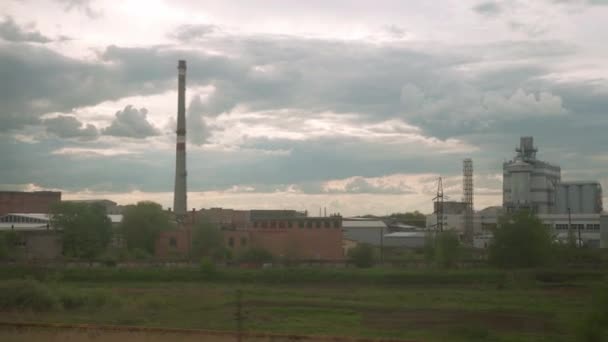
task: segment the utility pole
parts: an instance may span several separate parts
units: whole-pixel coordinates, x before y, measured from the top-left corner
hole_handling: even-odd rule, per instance
[[[384,258],[383,257],[383,227],[381,227],[380,230],[380,263],[382,266]]]
[[[567,208],[568,214],[568,238],[570,241],[571,244],[574,239],[574,236],[571,227],[571,208],[569,207]],[[575,245],[576,247],[576,242]]]

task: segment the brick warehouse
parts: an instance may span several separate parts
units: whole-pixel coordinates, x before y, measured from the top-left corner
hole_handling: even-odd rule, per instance
[[[0,191],[0,215],[5,215],[11,213],[49,213],[53,204],[61,202],[61,192],[47,191],[26,192],[12,191]]]
[[[291,210],[260,210],[242,211],[227,209],[215,208],[211,210],[199,210],[195,215],[189,214],[190,220],[183,228],[161,233],[156,244],[156,257],[163,258],[184,257],[189,255],[192,235],[191,228],[195,221],[207,219],[221,227],[224,238],[225,246],[236,256],[250,248],[261,248],[270,251],[276,258],[296,260],[310,260],[339,261],[344,260],[342,222],[342,216],[316,217],[308,217],[307,214]]]
[[[272,253],[277,258],[297,260],[315,260],[336,261],[345,259],[342,246],[343,240],[342,219],[339,215],[329,217],[296,217],[252,220],[245,229],[224,230],[224,241],[226,246],[236,255],[249,248],[255,247],[265,249]]]

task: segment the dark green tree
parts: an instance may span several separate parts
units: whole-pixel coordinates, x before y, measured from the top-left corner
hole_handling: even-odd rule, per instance
[[[397,222],[420,227],[425,227],[426,223],[426,216],[422,213],[416,210],[416,211],[412,212],[398,213],[394,213],[389,216],[389,218]]]
[[[139,249],[149,254],[154,254],[155,243],[160,232],[171,228],[168,214],[163,210],[161,205],[150,201],[142,201],[134,205],[130,205],[125,208],[123,212],[123,219],[121,225],[121,229],[128,249],[133,250]]]
[[[501,217],[499,223],[494,231],[494,236],[489,246],[488,253],[489,261],[492,265],[505,268],[528,267],[536,267],[545,265],[550,262],[552,250],[552,238],[549,229],[543,225],[542,221],[532,213],[528,211],[518,211],[518,212]]]
[[[456,232],[448,230],[448,231],[439,232],[434,235],[428,235],[426,240],[425,249],[425,255],[427,260],[442,268],[452,268],[456,266],[462,255],[462,247],[460,243],[458,235]]]
[[[12,259],[17,257],[16,249],[17,235],[14,231],[9,231],[7,232],[0,232],[0,260],[5,260]]]
[[[62,230],[63,245],[63,254],[67,256],[86,259],[92,259],[98,256],[105,250],[111,239],[112,233],[112,224],[110,219],[107,215],[105,209],[102,205],[94,204],[70,202],[61,202],[52,209],[51,223],[54,229],[58,229]]]
[[[374,265],[374,251],[373,247],[369,244],[364,243],[356,246],[348,251],[348,256],[351,262],[356,266],[360,268],[368,268]]]
[[[224,246],[223,235],[218,225],[213,223],[206,219],[204,219],[193,226],[192,239],[192,247],[193,255],[197,257],[205,257],[217,261],[223,260],[226,255],[226,247]]]

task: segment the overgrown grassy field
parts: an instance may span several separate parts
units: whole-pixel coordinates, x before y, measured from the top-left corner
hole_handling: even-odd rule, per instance
[[[55,302],[46,307],[30,307],[26,304],[0,300],[0,321],[83,323],[220,330],[236,330],[236,291],[242,292],[243,326],[246,331],[322,335],[399,338],[426,341],[577,341],[582,319],[588,314],[595,289],[606,281],[606,273],[599,271],[497,271],[493,270],[433,271],[403,271],[379,269],[365,270],[231,270],[208,273],[194,269],[164,270],[71,269],[63,270],[13,269],[0,269],[0,283],[9,283],[8,279],[22,278],[39,279]]]

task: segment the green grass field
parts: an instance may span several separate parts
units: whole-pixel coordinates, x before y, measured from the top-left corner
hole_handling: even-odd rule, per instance
[[[0,320],[69,323],[86,323],[222,330],[235,330],[236,292],[241,290],[245,331],[343,336],[399,338],[426,341],[573,341],[582,316],[587,314],[594,288],[606,279],[603,272],[546,272],[529,271],[513,272],[491,271],[411,271],[407,272],[386,270],[328,270],[304,272],[300,282],[296,281],[293,271],[277,270],[242,271],[236,270],[206,280],[195,277],[186,281],[183,272],[197,273],[197,270],[153,271],[162,280],[154,280],[151,276],[139,281],[132,280],[116,270],[73,270],[68,272],[48,273],[44,283],[56,293],[78,294],[98,299],[84,301],[82,305],[69,305],[45,310],[1,310]],[[177,274],[180,281],[166,281],[164,272]],[[16,274],[5,270],[2,277],[5,281]]]

